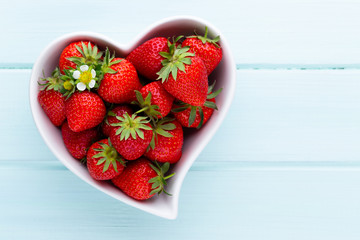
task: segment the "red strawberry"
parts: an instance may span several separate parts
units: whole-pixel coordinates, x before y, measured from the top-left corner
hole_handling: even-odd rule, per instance
[[[98,52],[98,48],[92,43],[88,41],[77,41],[79,42],[74,42],[68,45],[62,52],[59,59],[59,67],[62,74],[64,74],[64,69],[72,69],[70,68],[76,69],[77,63],[80,64],[97,64],[102,54],[101,52]]]
[[[132,51],[126,58],[129,61],[133,64],[140,74],[151,80],[156,80],[158,76],[157,77],[157,72],[159,72],[162,67],[161,61],[164,59],[158,52],[167,52],[169,48],[167,39],[163,37],[157,37],[149,40],[144,43]]]
[[[63,123],[66,118],[65,113],[65,100],[61,93],[59,92],[62,87],[62,82],[60,78],[60,73],[57,67],[53,72],[51,77],[46,78],[42,78],[38,84],[43,87],[38,94],[38,100],[40,105],[50,120],[55,126],[59,126]]]
[[[180,159],[182,154],[183,138],[183,130],[181,125],[178,121],[166,118],[161,120],[156,124],[156,128],[153,130],[154,134],[154,137],[148,152],[145,153],[144,156],[151,160],[155,160],[159,162],[168,162],[172,164],[178,162]]]
[[[218,110],[217,109],[215,98],[222,90],[221,88],[214,92],[211,91],[215,85],[215,80],[214,82],[210,87],[209,85],[207,101],[205,102],[203,106],[192,106],[183,102],[179,101],[175,101],[173,107],[172,111],[176,119],[180,122],[182,126],[187,127],[194,128],[198,128],[198,129],[202,126],[209,120],[213,113],[214,109]]]
[[[174,112],[178,110],[175,109],[182,109],[186,104],[182,105],[179,102],[177,105],[176,101],[173,106],[173,113],[176,119],[180,122],[182,126],[186,127],[195,128],[199,128],[207,122],[210,118],[213,113],[214,109],[209,107],[204,106],[200,107],[192,106],[188,105],[184,110],[178,112]],[[192,109],[196,109],[192,111],[194,111],[196,115],[195,116],[193,123],[189,125],[191,111]],[[201,124],[200,110],[201,111],[202,111],[203,116],[203,120]],[[211,99],[207,100],[214,103],[215,103],[215,98]]]
[[[175,47],[176,41],[170,47],[170,52],[160,52],[161,55],[166,58],[162,63],[164,67],[158,73],[159,77],[162,81],[163,85],[167,92],[168,92],[176,98],[186,103],[196,106],[200,106],[204,104],[206,100],[208,85],[207,70],[203,61],[192,53],[188,52],[189,48],[188,46],[181,48],[181,46]]]
[[[111,128],[113,128],[110,124],[117,123],[120,121],[115,117],[118,116],[122,116],[126,113],[129,113],[127,114],[131,115],[133,114],[133,110],[128,106],[124,105],[119,105],[108,111],[107,115],[101,126],[102,133],[106,136],[108,137],[110,136]]]
[[[206,26],[205,28],[205,32],[204,36],[198,36],[200,35],[192,36],[188,37],[183,41],[182,46],[190,46],[190,48],[189,52],[193,52],[194,53],[203,60],[205,65],[207,69],[207,74],[210,75],[210,74],[215,68],[218,65],[222,58],[222,50],[218,42],[220,39],[219,35],[213,39],[209,39],[207,36],[208,32],[208,28]]]
[[[144,154],[151,141],[153,135],[151,126],[146,118],[147,117],[139,117],[134,114],[130,117],[127,113],[121,117],[118,116],[119,123],[112,124],[113,127],[110,133],[110,139],[112,143],[115,148],[125,159],[130,160],[134,160],[138,158]]]
[[[105,54],[104,62],[103,67],[104,76],[101,82],[98,90],[98,94],[106,101],[110,103],[129,103],[135,99],[135,94],[134,90],[140,90],[142,86],[140,83],[135,67],[128,61],[126,59],[110,57],[108,49]]]
[[[98,136],[98,131],[94,128],[79,132],[73,132],[70,128],[68,124],[68,122],[64,122],[64,123],[61,128],[63,140],[66,147],[69,152],[74,158],[79,159],[83,159],[86,155],[87,150],[91,145],[93,142],[97,140]]]
[[[156,81],[148,84],[143,87],[140,92],[136,92],[137,103],[143,110],[146,114],[148,116],[154,117],[158,119],[162,118],[168,115],[171,110],[172,104],[174,100],[173,96],[167,92],[160,82]]]
[[[116,150],[111,144],[108,139],[103,139],[91,145],[87,153],[87,167],[91,177],[97,180],[108,180],[120,175],[124,168],[125,164],[121,157]]]
[[[112,179],[113,184],[122,190],[126,194],[131,197],[137,200],[144,200],[148,199],[152,197],[157,193],[159,194],[163,192],[169,195],[164,188],[167,185],[166,180],[173,176],[174,173],[165,177],[165,173],[169,170],[169,163],[165,163],[160,167],[157,163],[155,167],[150,161],[145,158],[141,158],[134,161],[129,162],[123,171],[120,175]]]
[[[60,92],[55,91],[52,89],[50,90],[41,90],[38,95],[38,100],[41,106],[46,114],[49,118],[52,123],[56,126],[60,126],[64,121],[66,119],[65,112],[65,103],[64,98]]]
[[[69,126],[74,132],[79,132],[88,129],[92,128],[100,124],[104,118],[106,114],[106,109],[104,103],[100,97],[96,94],[92,92],[86,91],[81,92],[76,92],[67,100],[65,104],[66,116],[68,120]]]

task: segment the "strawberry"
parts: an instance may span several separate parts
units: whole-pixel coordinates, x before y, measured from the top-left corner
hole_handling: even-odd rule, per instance
[[[130,160],[134,160],[138,158],[144,154],[147,148],[151,141],[153,135],[151,126],[148,121],[146,117],[141,117],[134,114],[130,117],[126,112],[122,117],[118,116],[116,117],[119,121],[119,123],[112,124],[113,127],[110,133],[110,139],[112,143],[115,148],[125,159]]]
[[[208,86],[207,69],[202,60],[193,53],[188,52],[190,46],[181,47],[179,44],[176,48],[176,41],[170,45],[169,52],[159,52],[166,59],[162,61],[163,68],[158,73],[159,77],[157,78],[162,80],[163,85],[167,92],[168,92],[176,98],[186,103],[196,106],[200,106],[204,104],[206,100]]]
[[[148,84],[143,87],[140,92],[136,92],[137,101],[136,103],[140,106],[147,116],[150,116],[159,119],[164,117],[168,115],[171,110],[172,104],[175,98],[167,92],[160,82],[156,81]]]
[[[38,96],[38,100],[41,106],[46,114],[50,120],[55,126],[59,126],[63,123],[66,118],[65,113],[65,103],[64,98],[60,92],[55,91],[52,89],[50,90],[43,90],[39,92]]]
[[[57,67],[52,74],[52,77],[44,78],[40,79],[44,82],[39,82],[39,85],[44,87],[38,92],[38,101],[40,105],[43,109],[45,113],[53,124],[60,127],[66,118],[65,113],[65,101],[63,95],[59,91],[62,85],[62,83],[59,77],[60,73]]]
[[[86,64],[90,65],[93,64],[97,64],[102,55],[102,52],[98,52],[98,50],[97,46],[92,43],[88,41],[77,41],[79,42],[74,42],[68,45],[62,52],[59,59],[59,67],[62,74],[64,74],[64,70],[67,69],[76,69],[77,64],[78,65]]]
[[[207,74],[210,75],[210,73],[214,70],[221,60],[222,58],[222,50],[218,42],[220,40],[220,36],[217,36],[217,37],[213,39],[209,39],[207,36],[208,32],[208,28],[206,26],[205,28],[205,32],[204,36],[194,35],[196,36],[190,36],[185,39],[182,43],[182,47],[188,46],[190,47],[189,52],[195,53],[195,54],[203,60],[205,65],[207,69]]]
[[[182,154],[183,138],[183,130],[181,124],[176,120],[167,118],[163,118],[163,119],[159,121],[153,131],[154,132],[154,136],[150,145],[149,151],[148,151],[143,155],[151,160],[155,160],[159,162],[168,162],[172,164],[178,162],[180,159]]]
[[[107,112],[107,115],[101,126],[102,133],[106,136],[108,137],[110,136],[111,128],[113,128],[110,124],[117,123],[120,121],[115,117],[118,116],[122,116],[126,113],[130,114],[129,115],[133,114],[133,111],[129,106],[125,105],[121,105],[117,106]]]
[[[106,109],[104,103],[100,97],[96,94],[92,92],[86,91],[81,92],[76,92],[66,101],[65,106],[66,115],[70,128],[75,132],[79,132],[88,129],[92,128],[100,124],[104,118],[106,114]]]
[[[166,180],[173,176],[174,173],[169,175],[165,177],[164,175],[168,171],[170,164],[165,162],[161,167],[156,163],[155,167],[150,161],[145,158],[140,158],[136,160],[129,162],[123,171],[120,175],[112,179],[113,184],[122,190],[126,194],[131,197],[137,200],[145,200],[153,197],[156,193],[159,194],[163,192],[169,195],[164,189],[167,184]]]
[[[162,67],[161,61],[165,59],[158,52],[167,52],[169,48],[167,39],[163,37],[157,37],[149,40],[139,46],[130,53],[126,58],[130,62],[132,63],[140,74],[151,80],[156,80],[158,76],[157,77],[157,72],[159,72]]]
[[[125,59],[121,58],[110,57],[110,54],[108,50],[106,50],[103,66],[103,72],[105,73],[98,90],[98,94],[106,101],[110,103],[129,103],[135,99],[135,95],[134,90],[140,90],[142,86],[140,83],[135,67],[131,63]]]
[[[98,136],[98,132],[96,128],[89,129],[79,132],[73,132],[70,128],[68,124],[68,122],[64,122],[61,128],[62,135],[64,143],[67,149],[72,156],[77,159],[83,159],[86,155],[87,149],[91,146],[93,142],[97,140]]]
[[[182,126],[186,127],[195,128],[199,129],[209,120],[213,113],[214,109],[217,110],[215,98],[222,90],[222,88],[218,89],[217,91],[213,92],[212,91],[215,85],[216,81],[208,88],[208,93],[207,100],[203,106],[194,106],[185,103],[181,101],[175,101],[173,107],[172,111],[176,119],[180,122]]]
[[[87,167],[91,177],[97,180],[108,180],[120,175],[124,168],[125,164],[123,160],[116,150],[111,144],[111,142],[107,139],[103,139],[91,145],[87,153]]]

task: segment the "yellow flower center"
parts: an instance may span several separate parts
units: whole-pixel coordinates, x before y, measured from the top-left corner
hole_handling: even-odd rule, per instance
[[[70,81],[65,81],[63,85],[66,90],[72,90],[73,86]]]
[[[92,75],[90,71],[84,71],[86,72],[82,72],[80,76],[80,81],[85,84],[88,85],[90,82],[92,78]]]

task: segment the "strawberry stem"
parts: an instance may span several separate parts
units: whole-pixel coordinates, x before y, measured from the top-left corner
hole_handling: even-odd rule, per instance
[[[202,41],[203,44],[210,43],[214,45],[218,48],[220,48],[220,47],[217,42],[220,40],[220,36],[218,36],[213,39],[208,38],[208,28],[209,27],[205,26],[205,32],[204,36],[198,35],[195,31],[195,35],[187,37],[188,38],[196,38]]]
[[[174,176],[176,174],[174,173],[173,173],[169,175],[165,177],[164,176],[164,180],[166,180]]]

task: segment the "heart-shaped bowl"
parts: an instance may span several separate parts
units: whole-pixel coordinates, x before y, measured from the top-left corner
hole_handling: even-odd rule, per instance
[[[87,183],[107,194],[127,204],[158,216],[170,219],[174,219],[177,217],[179,196],[182,183],[189,169],[198,156],[213,136],[226,116],[234,95],[236,78],[236,67],[228,44],[224,36],[210,23],[198,18],[189,16],[177,16],[164,19],[150,26],[135,38],[130,44],[124,45],[105,36],[97,33],[89,32],[78,32],[72,33],[59,37],[48,45],[42,52],[33,66],[30,82],[30,102],[32,114],[37,127],[43,139],[55,156],[71,171]],[[71,156],[64,145],[62,138],[61,131],[50,122],[37,100],[37,96],[39,91],[38,80],[42,77],[44,72],[46,76],[50,76],[55,67],[58,66],[59,57],[63,49],[70,43],[74,41],[85,40],[89,40],[93,42],[103,49],[107,46],[110,50],[115,51],[117,56],[121,57],[125,57],[135,48],[150,38],[159,36],[170,37],[181,35],[193,35],[195,29],[198,34],[203,34],[206,25],[209,30],[209,36],[214,37],[220,34],[220,42],[223,52],[223,58],[219,65],[209,77],[209,82],[216,80],[216,84],[215,89],[223,88],[222,93],[216,98],[218,109],[207,123],[199,130],[193,130],[187,131],[184,138],[183,153],[181,160],[172,167],[172,172],[176,172],[175,176],[169,179],[167,190],[172,196],[162,194],[145,201],[138,201],[129,197],[110,183],[109,182],[97,181],[91,178],[85,166]]]

